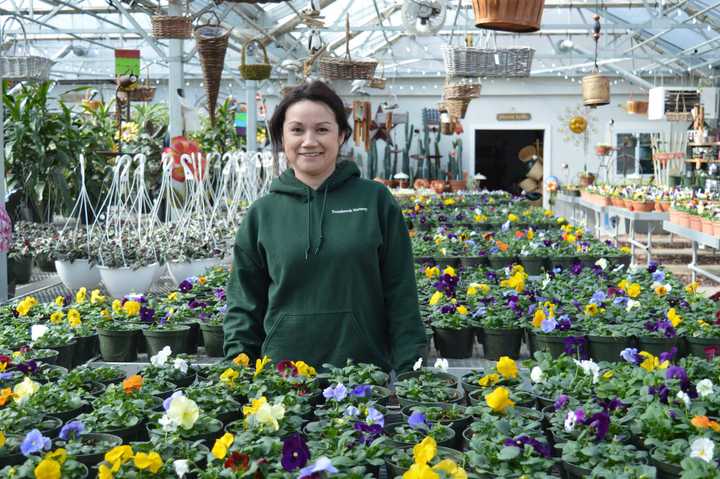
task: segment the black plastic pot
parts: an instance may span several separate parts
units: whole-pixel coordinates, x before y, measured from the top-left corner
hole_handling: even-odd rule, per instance
[[[526,273],[531,276],[536,276],[544,274],[545,269],[547,264],[546,258],[542,257],[532,256],[520,256],[519,259],[521,264],[525,270]]]
[[[131,441],[141,441],[146,440],[147,436],[143,421],[141,421],[132,426],[115,429],[110,429],[102,431],[97,431],[97,433],[114,435],[121,438],[124,443]]]
[[[111,448],[122,444],[122,439],[118,436],[110,434],[96,433],[84,433],[80,437],[84,444],[92,444],[100,442],[111,442],[113,445],[109,447]],[[107,450],[103,450],[93,454],[78,455],[73,458],[90,468],[95,466],[104,460],[104,456]]]
[[[188,336],[190,330],[190,326],[176,326],[171,329],[143,330],[143,336],[145,337],[149,356],[154,356],[166,346],[169,346],[173,353],[185,353],[187,348]]]
[[[441,270],[449,266],[455,268],[459,267],[460,263],[460,257],[454,256],[442,256],[438,257],[433,257],[437,265]]]
[[[439,406],[441,407],[450,404],[457,404],[461,405],[465,404],[465,395],[455,388],[449,390],[451,390],[452,399],[441,401],[417,401],[413,399],[398,396],[398,400],[401,407],[409,407],[422,405],[433,406]]]
[[[474,328],[465,328],[460,330],[439,328],[434,328],[435,345],[441,356],[445,358],[460,359],[468,358],[472,357],[474,338]]]
[[[515,263],[515,258],[508,256],[491,255],[487,257],[488,259],[489,267],[496,270],[503,269]]]
[[[682,474],[682,468],[680,465],[669,463],[664,462],[657,460],[651,453],[650,458],[650,464],[656,468],[657,474],[657,479],[679,479]]]
[[[46,254],[38,254],[35,258],[35,264],[41,271],[45,272],[52,273],[56,272],[55,264],[53,259]]]
[[[514,359],[518,359],[522,341],[523,329],[519,328],[513,329],[496,329],[483,327],[483,347],[485,359],[497,361],[501,356],[508,356]]]
[[[550,268],[554,269],[558,267],[562,268],[563,271],[569,270],[572,265],[578,258],[574,256],[558,256],[549,258]]]
[[[217,419],[210,419],[211,427],[211,431],[203,434],[199,434],[191,436],[182,436],[184,440],[190,442],[201,441],[211,448],[214,442],[223,432],[223,423]],[[146,428],[150,438],[154,436],[160,436],[166,434],[158,427],[150,427],[149,424]]]
[[[452,431],[452,437],[442,441],[436,443],[438,447],[443,447],[452,448],[456,442],[456,438],[457,434],[450,426],[446,424],[449,430]],[[385,435],[391,438],[396,428],[407,425],[407,422],[399,422],[395,423],[385,424]],[[391,443],[400,448],[411,447],[415,445],[402,442],[398,442],[392,439],[390,439]],[[462,440],[462,437],[459,439]]]
[[[705,359],[709,357],[720,356],[720,338],[718,337],[707,338],[697,337],[686,337],[686,341],[688,354]]]
[[[462,434],[465,429],[470,426],[470,425],[473,420],[472,416],[468,415],[454,420],[441,420],[440,423],[453,429],[455,436],[452,443],[448,446],[462,451],[463,443],[463,438]],[[413,411],[413,407],[404,407],[402,409],[402,413],[405,423]]]
[[[77,344],[76,344],[74,356],[74,365],[76,366],[85,363],[97,355],[99,350],[99,343],[98,334],[96,333],[91,335],[76,337]]]
[[[202,334],[200,328],[200,324],[196,321],[189,321],[181,323],[181,324],[190,328],[186,336],[186,343],[184,351],[180,351],[188,354],[197,354],[197,350],[199,346]]]
[[[213,325],[201,323],[200,326],[205,346],[205,352],[207,356],[214,357],[224,357],[223,347],[224,341],[223,325]]]
[[[623,359],[619,355],[624,349],[635,346],[635,341],[633,337],[594,336],[590,335],[588,338],[588,345],[590,357],[596,361],[619,362]]]
[[[472,269],[476,268],[480,266],[486,266],[488,263],[486,256],[471,256],[467,257],[460,257],[461,267],[468,269]]]
[[[448,388],[457,388],[458,382],[457,377],[451,374],[439,371],[433,371],[432,375],[443,380],[448,383]],[[395,382],[396,383],[405,379],[416,377],[427,373],[424,371],[410,371],[400,374],[396,377]]]
[[[582,467],[563,461],[563,468],[566,475],[567,479],[582,479],[590,476],[592,470]]]
[[[133,362],[137,360],[137,334],[138,330],[106,330],[98,327],[98,336],[100,353],[104,361],[113,362]]]
[[[23,256],[25,257],[8,259],[8,281],[17,284],[26,284],[31,280],[33,260],[32,256]]]
[[[642,351],[646,351],[654,355],[659,357],[660,354],[664,352],[671,352],[672,347],[676,347],[678,351],[676,357],[677,358],[683,357],[685,353],[684,341],[682,337],[666,338],[664,337],[638,336],[638,349]]]
[[[84,401],[79,407],[74,409],[66,411],[56,412],[52,412],[53,416],[58,418],[63,422],[67,422],[76,417],[82,413],[90,410],[90,404]]]
[[[58,355],[56,361],[56,365],[63,367],[69,370],[73,368],[74,364],[74,358],[77,341],[73,340],[68,343],[63,345],[53,346],[49,346],[48,348],[58,351]]]
[[[548,351],[554,359],[564,353],[564,344],[565,336],[555,336],[530,332],[528,338],[531,345],[531,350],[533,354],[536,351]]]

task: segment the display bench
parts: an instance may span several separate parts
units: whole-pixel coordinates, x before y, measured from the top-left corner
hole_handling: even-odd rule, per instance
[[[582,198],[578,198],[576,204],[588,210],[591,210],[594,216],[594,224],[592,229],[595,237],[600,239],[603,233],[612,234],[611,232],[607,232],[603,227],[604,222],[607,217],[607,210],[608,206],[592,203]],[[584,211],[583,222],[583,226],[588,229],[587,213]]]
[[[567,216],[570,222],[574,224],[578,224],[583,221],[580,216],[580,210],[578,203],[581,197],[568,195],[559,192],[554,199],[560,214]]]
[[[620,219],[626,220],[629,224],[628,234],[631,251],[631,262],[635,265],[635,254],[636,248],[640,248],[646,251],[647,261],[650,265],[652,252],[652,235],[654,231],[663,229],[663,222],[669,219],[669,213],[663,212],[641,212],[631,211],[625,208],[621,208],[612,206],[607,206],[607,212],[609,217],[615,228],[614,240],[617,247],[619,236]],[[647,241],[644,243],[636,239],[636,227],[638,222],[643,222],[647,223]]]
[[[692,246],[692,261],[688,266],[692,276],[692,281],[696,281],[696,274],[700,274],[712,280],[720,283],[720,276],[716,275],[711,272],[700,267],[697,263],[697,253],[699,245],[701,245],[712,248],[716,250],[720,250],[720,238],[712,235],[710,235],[669,222],[665,220],[663,227],[665,231],[672,233],[691,240]]]

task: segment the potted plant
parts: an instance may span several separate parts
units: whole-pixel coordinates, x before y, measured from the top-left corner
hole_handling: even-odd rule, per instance
[[[98,268],[103,282],[111,295],[116,298],[120,298],[132,293],[141,294],[148,290],[160,268],[157,252],[152,240],[148,238],[142,239],[137,237],[138,233],[126,230],[118,236],[108,239],[102,243],[98,251]]]
[[[90,289],[98,287],[101,281],[100,273],[95,264],[95,257],[91,252],[97,248],[97,241],[86,232],[85,228],[63,230],[53,237],[51,256],[55,259],[55,267],[62,282],[70,290],[74,291],[83,287]]]
[[[469,449],[466,453],[468,464],[468,468],[481,478],[512,478],[524,476],[545,479],[556,477],[549,474],[555,466],[555,461],[551,456],[552,451],[542,435],[536,431],[532,431],[509,438],[505,435],[489,436],[474,434],[469,443]]]
[[[449,460],[459,467],[465,467],[467,461],[465,455],[459,451],[449,448],[438,446],[434,439],[427,437],[414,447],[401,448],[392,453],[386,461],[389,477],[400,477],[407,471],[422,457],[421,461],[427,458],[426,464],[431,467],[435,467],[442,461]]]
[[[449,303],[443,305],[431,315],[436,347],[437,347],[441,356],[449,358],[467,358],[472,356],[472,352],[474,341],[474,328],[470,321],[468,308],[463,305],[456,306],[455,304]]]
[[[59,438],[56,442],[57,447],[64,448],[68,455],[90,468],[94,467],[103,460],[105,452],[121,444],[122,440],[120,437],[109,434],[91,433],[85,433],[83,423],[79,421],[73,421],[65,424],[59,433]]]

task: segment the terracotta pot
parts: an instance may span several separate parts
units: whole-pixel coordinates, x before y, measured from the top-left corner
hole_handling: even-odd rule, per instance
[[[449,183],[450,188],[452,192],[456,192],[466,190],[467,188],[466,186],[466,182],[462,180],[450,180]]]
[[[654,211],[661,212],[663,211],[662,206],[660,202],[656,200],[654,203]]]
[[[720,221],[715,221],[713,222],[714,236],[720,236]]]
[[[519,32],[533,32],[539,30],[544,8],[544,0],[472,0],[476,27],[486,29]]]
[[[421,178],[419,178],[414,181],[413,187],[416,189],[422,189],[429,188],[430,184],[427,179]]]
[[[611,197],[611,202],[612,206],[623,208],[624,206],[624,200],[621,198],[615,197]]]
[[[714,225],[713,221],[705,218],[701,218],[702,227],[702,231],[704,234],[711,235],[711,237],[714,233]]]
[[[677,213],[677,223],[678,225],[686,228],[690,228],[690,216],[688,213],[679,211]]]
[[[401,179],[403,180],[398,180],[398,183],[399,187],[405,189],[409,187],[409,180],[407,179]]]
[[[625,208],[629,210],[630,211],[634,211],[634,201],[629,200],[625,200],[624,203]]]
[[[702,231],[702,220],[699,216],[690,214],[692,215],[689,215],[689,228],[700,232]]]
[[[660,202],[662,209],[663,212],[667,212],[670,211],[670,206],[671,206],[670,202],[668,202],[662,201],[664,202]]]
[[[643,212],[649,212],[653,211],[655,206],[654,202],[644,201],[633,201],[633,205],[634,211]]]
[[[387,181],[390,188],[397,188],[399,183],[398,180],[392,179]]]
[[[580,178],[580,182],[581,186],[589,186],[593,184],[595,180],[595,176],[592,174],[589,174],[585,175],[581,175]]]

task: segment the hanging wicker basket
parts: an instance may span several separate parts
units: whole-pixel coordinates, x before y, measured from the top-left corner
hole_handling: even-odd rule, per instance
[[[646,101],[632,100],[628,100],[626,104],[626,110],[628,114],[647,114],[648,110],[649,103]]]
[[[464,118],[470,103],[470,99],[448,99],[438,104],[440,111],[446,111],[452,117],[458,119],[462,119]]]
[[[151,17],[152,37],[160,39],[190,39],[192,36],[192,19],[186,16],[155,15]]]
[[[443,90],[443,100],[454,99],[468,99],[479,98],[481,91],[481,84],[477,83],[445,83]]]
[[[29,45],[25,28],[21,21],[14,16],[10,16],[4,22],[0,30],[0,45],[5,43],[4,36],[5,28],[9,21],[15,21],[20,25],[23,36],[25,55],[20,55],[0,56],[0,74],[4,80],[13,80],[17,81],[26,80],[43,81],[48,79],[50,69],[55,62],[46,57],[34,56],[29,54]],[[13,52],[14,54],[18,42],[14,42]]]
[[[595,108],[599,106],[608,105],[610,102],[610,94],[609,79],[596,71],[582,78],[582,86],[583,104],[591,108]]]
[[[243,79],[248,80],[253,80],[257,81],[270,78],[272,70],[272,66],[270,63],[266,48],[259,40],[253,39],[243,45],[241,57],[240,73]],[[246,54],[248,47],[252,44],[256,44],[261,48],[263,53],[264,63],[254,64],[248,64],[246,58]]]
[[[193,32],[202,69],[208,104],[208,110],[211,123],[214,126],[215,118],[215,110],[222,76],[222,72],[224,65],[224,61],[229,41],[230,31],[221,25],[219,18],[215,12],[208,12],[214,17],[214,21],[210,20],[195,27]]]
[[[493,32],[485,36],[481,47],[465,46],[444,46],[443,54],[447,75],[457,77],[529,77],[535,50],[530,48],[514,48],[506,49],[497,47]]]
[[[368,80],[373,77],[378,63],[376,60],[367,58],[351,58],[349,47],[350,38],[349,23],[349,15],[346,18],[346,52],[343,58],[337,57],[323,56],[320,60],[320,72],[321,76],[329,80],[355,80],[359,79]]]
[[[127,91],[129,100],[134,101],[149,102],[153,100],[157,88],[147,85],[140,85],[133,89]]]
[[[472,4],[475,17],[475,25],[479,28],[491,30],[496,30],[525,33],[539,31],[544,8],[544,0],[473,0]]]

